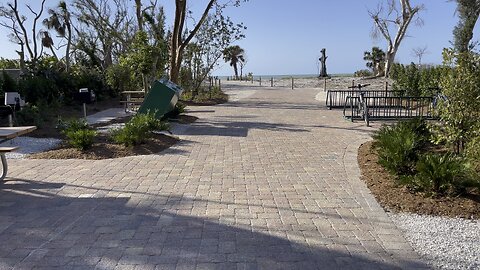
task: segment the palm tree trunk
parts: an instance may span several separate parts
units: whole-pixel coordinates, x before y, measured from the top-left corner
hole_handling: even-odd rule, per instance
[[[234,63],[233,66],[235,75],[235,79],[238,80],[238,68],[236,63]]]

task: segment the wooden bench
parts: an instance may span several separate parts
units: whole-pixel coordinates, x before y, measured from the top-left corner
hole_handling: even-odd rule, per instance
[[[6,159],[5,154],[13,151],[19,148],[18,146],[14,146],[12,147],[0,147],[0,158],[2,163],[2,167],[3,169],[2,174],[0,177],[0,181],[1,181],[5,178],[7,174],[8,168],[7,160]]]

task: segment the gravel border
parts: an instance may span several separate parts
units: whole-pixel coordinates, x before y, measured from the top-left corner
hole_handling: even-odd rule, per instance
[[[406,213],[393,214],[389,213],[390,217],[394,223],[403,233],[405,237],[415,251],[429,264],[437,269],[480,269],[480,220],[471,220],[459,218],[453,218],[421,215]]]
[[[53,138],[37,138],[25,136],[22,136],[0,144],[0,146],[18,146],[19,148],[14,152],[6,153],[5,157],[12,159],[19,159],[24,158],[28,154],[36,153],[46,151],[52,149],[56,147],[60,144],[62,140]]]

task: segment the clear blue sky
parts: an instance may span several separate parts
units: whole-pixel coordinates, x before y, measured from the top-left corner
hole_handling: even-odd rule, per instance
[[[327,68],[329,73],[352,73],[356,70],[366,68],[363,59],[363,52],[376,45],[386,50],[386,44],[383,39],[373,40],[370,35],[373,24],[367,13],[367,9],[374,9],[381,0],[331,0],[327,1],[311,0],[251,0],[238,8],[230,7],[226,12],[236,22],[242,22],[248,27],[245,39],[236,43],[246,50],[248,62],[243,72],[252,72],[257,75],[273,74],[277,75],[292,74],[314,74],[318,72],[318,57],[322,48],[327,48]],[[409,63],[417,60],[412,54],[412,48],[428,46],[428,52],[422,59],[423,63],[441,64],[441,50],[450,46],[450,42],[453,38],[452,31],[457,21],[455,13],[456,3],[445,0],[412,0],[412,5],[424,3],[425,9],[420,14],[425,24],[420,28],[412,24],[395,60],[402,63]],[[15,57],[15,45],[9,42],[6,30],[0,29],[1,56],[9,58]],[[167,14],[167,27],[172,24],[174,0],[159,1],[164,4]],[[205,5],[206,0],[190,0],[189,6],[198,17],[200,11]],[[215,72],[216,75],[231,75],[233,71],[229,65],[223,63]],[[474,40],[480,39],[480,26],[477,22]],[[39,0],[24,0],[19,3],[31,2],[34,6],[38,5]],[[57,1],[47,0],[47,5],[54,6]]]

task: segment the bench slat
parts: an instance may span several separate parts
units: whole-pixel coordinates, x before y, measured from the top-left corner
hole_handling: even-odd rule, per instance
[[[0,147],[0,152],[11,152],[19,148],[18,146],[15,146],[11,147]]]

